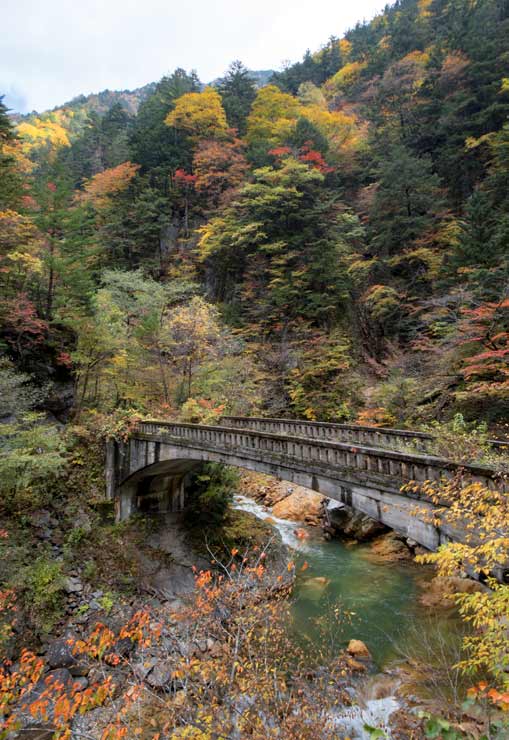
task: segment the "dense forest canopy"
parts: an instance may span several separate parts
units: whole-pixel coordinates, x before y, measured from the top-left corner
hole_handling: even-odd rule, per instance
[[[509,3],[505,0],[401,0],[374,18],[274,74],[258,73],[256,81],[240,61],[234,62],[222,78],[205,87],[194,73],[179,69],[139,91],[78,98],[65,107],[13,121],[4,105],[0,109],[0,326],[2,395],[9,394],[6,412],[17,414],[27,406],[48,409],[60,419],[87,409],[128,408],[144,413],[208,419],[215,409],[404,425],[455,412],[501,425],[509,398]]]

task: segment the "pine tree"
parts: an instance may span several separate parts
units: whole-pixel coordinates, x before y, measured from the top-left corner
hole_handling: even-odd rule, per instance
[[[237,130],[240,135],[244,135],[246,130],[246,120],[256,95],[256,88],[255,83],[246,67],[238,59],[231,64],[223,78],[218,81],[217,88],[222,97],[222,101],[229,125]]]
[[[14,157],[5,151],[7,145],[14,143],[16,139],[15,131],[12,123],[8,115],[8,109],[3,102],[3,96],[0,96],[0,211],[15,206],[19,198],[21,187],[21,182],[16,171],[16,165]]]

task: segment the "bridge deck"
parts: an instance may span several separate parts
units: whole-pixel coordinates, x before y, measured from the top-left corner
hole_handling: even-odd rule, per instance
[[[223,416],[220,423],[229,428],[236,428],[287,435],[300,436],[312,439],[324,439],[384,448],[406,452],[427,453],[432,452],[434,436],[426,432],[360,425],[302,420],[256,417]],[[494,450],[509,452],[509,442],[493,439],[489,441]]]
[[[302,430],[300,435],[294,435],[231,427],[152,421],[142,422],[133,437],[172,442],[178,445],[225,452],[247,457],[262,455],[290,463],[315,464],[332,472],[336,470],[354,470],[366,478],[377,478],[379,482],[385,480],[389,488],[393,490],[410,481],[440,480],[445,477],[450,478],[459,473],[492,488],[501,486],[497,471],[486,466],[461,464],[427,454],[411,453],[332,439],[304,437]],[[329,433],[327,426],[317,426],[323,435]],[[305,427],[305,423],[295,422],[297,426]]]

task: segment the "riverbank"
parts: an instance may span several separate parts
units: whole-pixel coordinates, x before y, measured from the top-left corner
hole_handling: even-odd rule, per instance
[[[302,522],[275,517],[274,511],[238,493],[234,509],[227,508],[219,529],[212,535],[209,513],[192,526],[180,515],[134,519],[120,526],[91,527],[89,537],[76,545],[83,558],[66,559],[66,614],[37,652],[44,663],[28,695],[38,700],[48,681],[57,680],[67,701],[82,701],[109,685],[105,704],[74,718],[72,738],[99,738],[109,724],[119,721],[132,737],[141,720],[143,732],[172,725],[179,738],[180,727],[203,726],[205,714],[232,738],[266,738],[267,727],[279,723],[289,738],[297,717],[317,728],[313,737],[336,738],[338,732],[353,738],[367,738],[364,723],[388,729],[393,740],[419,739],[419,720],[407,707],[426,705],[413,699],[429,657],[416,655],[415,647],[425,635],[437,633],[436,626],[425,628],[417,598],[421,570],[411,560],[383,561],[373,556],[370,543],[324,539],[320,519],[305,512]],[[106,559],[109,568],[127,568],[130,588],[116,594],[98,585],[97,574],[90,573],[93,535],[96,550],[100,542],[105,552],[95,552],[97,567]],[[47,723],[25,716],[23,722],[39,727],[41,740],[49,740],[56,700],[50,699]],[[44,517],[51,541],[58,539],[58,525]],[[276,505],[295,493],[303,502],[306,491],[284,491]],[[123,557],[113,557],[112,542]],[[106,646],[98,652],[97,641]]]
[[[351,737],[370,737],[362,731],[362,723],[380,727],[392,727],[392,738],[423,737],[418,712],[443,713],[453,702],[458,705],[467,686],[450,667],[458,660],[462,631],[452,603],[429,567],[414,563],[415,545],[361,521],[359,527],[366,541],[353,538],[350,530],[333,540],[329,531],[323,532],[324,518],[315,516],[319,503],[323,514],[323,503],[315,493],[308,509],[307,503],[294,520],[276,514],[298,511],[295,502],[305,493],[284,482],[264,481],[249,474],[242,479],[241,493],[236,498],[236,506],[261,518],[279,531],[284,542],[291,550],[297,566],[297,578],[291,601],[293,639],[309,653],[319,651],[340,654],[352,639],[363,640],[373,659],[370,665],[361,666],[352,686],[353,707],[347,708],[345,716],[354,723]],[[280,504],[290,497],[294,499],[285,510]],[[469,581],[467,585],[477,589],[477,584]]]

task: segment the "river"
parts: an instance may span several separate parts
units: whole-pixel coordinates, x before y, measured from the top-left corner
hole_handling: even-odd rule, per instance
[[[326,541],[317,528],[303,527],[302,523],[279,519],[273,516],[270,510],[245,496],[236,495],[235,508],[250,512],[262,519],[270,519],[270,523],[279,531],[283,541],[294,553],[297,575],[291,602],[295,639],[310,650],[322,648],[324,639],[335,639],[338,652],[345,647],[351,638],[359,639],[366,643],[372,655],[376,671],[388,670],[409,658],[419,662],[427,661],[426,650],[436,650],[438,637],[441,644],[458,644],[458,621],[445,613],[434,614],[419,603],[423,580],[429,579],[429,572],[411,560],[393,563],[375,561],[369,557],[369,545],[348,545],[338,540]],[[387,695],[382,699],[365,697],[362,710],[348,710],[352,725],[348,727],[352,738],[369,738],[362,728],[364,722],[386,726],[387,718],[399,705],[395,696]],[[304,529],[308,536],[304,539],[297,536],[295,531]]]

